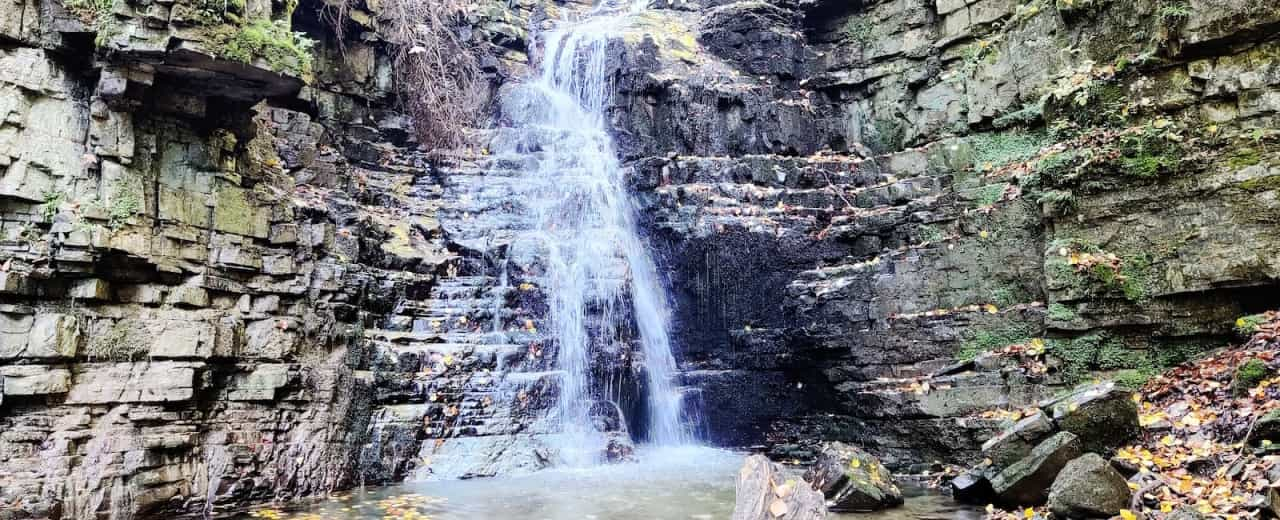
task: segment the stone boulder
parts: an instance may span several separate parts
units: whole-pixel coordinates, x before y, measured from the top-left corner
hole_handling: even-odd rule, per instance
[[[993,464],[997,467],[1005,467],[1027,456],[1036,445],[1054,432],[1054,424],[1043,411],[1037,410],[1030,415],[1020,420],[983,444],[982,449],[985,456],[991,459]]]
[[[1280,408],[1269,412],[1258,418],[1245,442],[1251,445],[1256,445],[1261,444],[1264,440],[1276,443],[1280,443]]]
[[[1139,435],[1140,429],[1137,405],[1133,398],[1133,393],[1116,387],[1113,382],[1109,381],[1082,387],[1063,397],[1045,403],[1041,406],[1050,410],[1053,419],[1060,430],[1072,433],[1079,437],[1083,450],[1109,456],[1117,449],[1132,442]]]
[[[952,496],[956,501],[969,504],[987,504],[992,502],[995,496],[989,478],[982,470],[975,468],[962,473],[953,479],[950,484]]]
[[[1116,515],[1130,503],[1132,495],[1125,478],[1116,471],[1105,459],[1094,453],[1088,453],[1066,464],[1051,487],[1048,504],[1055,517],[1064,518],[1109,518]]]
[[[1050,487],[1066,464],[1084,454],[1079,437],[1069,432],[1059,432],[1036,446],[1028,456],[1005,468],[991,478],[991,485],[1000,503],[1012,506],[1031,506],[1043,504],[1047,501]]]
[[[731,520],[824,520],[828,514],[822,493],[805,484],[800,478],[790,475],[779,465],[770,461],[762,455],[754,455],[747,458],[739,473],[736,483],[736,501]]]
[[[901,505],[905,500],[892,475],[877,458],[856,447],[838,442],[830,442],[822,446],[815,462],[804,475],[804,479],[826,496],[830,510],[843,512],[858,511],[873,511]]]

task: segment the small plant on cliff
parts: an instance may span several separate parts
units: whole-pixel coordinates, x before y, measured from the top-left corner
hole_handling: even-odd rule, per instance
[[[92,24],[100,19],[109,15],[114,5],[114,0],[66,0],[62,3],[70,12],[88,24]]]
[[[125,181],[118,179],[110,186],[110,204],[105,205],[99,200],[95,200],[91,204],[107,214],[107,227],[112,230],[117,230],[123,227],[131,217],[142,211],[142,199],[139,193],[129,187]]]
[[[1240,317],[1235,321],[1235,328],[1238,334],[1245,337],[1252,335],[1258,328],[1262,324],[1268,321],[1266,315],[1262,314],[1257,314]]]
[[[239,25],[243,22],[243,17],[246,11],[246,0],[194,0],[190,6],[194,11],[189,21],[200,25],[211,26],[227,23]]]
[[[379,3],[380,36],[389,43],[400,104],[412,119],[417,139],[426,146],[450,147],[462,144],[465,130],[475,124],[486,100],[486,83],[480,68],[481,44],[466,41],[461,35],[474,2],[470,0],[385,0]],[[359,0],[336,0],[326,3],[324,15],[335,29],[339,42],[343,41],[350,13]]]
[[[59,208],[66,199],[66,192],[57,190],[48,190],[42,196],[41,215],[44,223],[51,223],[58,212]]]
[[[209,32],[206,42],[210,51],[219,58],[248,64],[257,59],[263,59],[273,71],[300,77],[305,77],[311,75],[312,59],[310,51],[314,43],[302,33],[292,31],[288,21],[284,20],[273,21],[265,18],[259,18],[250,21],[242,26],[230,25],[223,25],[216,27]]]
[[[113,37],[120,32],[120,25],[113,15],[114,0],[65,0],[63,4],[67,9],[84,23],[94,29],[95,35],[95,46],[102,47]]]
[[[1161,22],[1170,27],[1175,27],[1186,21],[1193,14],[1189,3],[1182,1],[1162,5],[1158,11]]]

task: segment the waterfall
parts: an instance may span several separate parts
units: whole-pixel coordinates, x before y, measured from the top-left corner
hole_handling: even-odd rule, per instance
[[[536,75],[504,100],[526,153],[537,156],[536,162],[521,173],[524,185],[523,215],[533,236],[528,247],[545,268],[551,330],[547,331],[559,345],[557,365],[564,374],[554,412],[564,434],[559,451],[569,464],[591,464],[597,460],[602,433],[592,427],[592,407],[610,385],[592,380],[592,354],[601,352],[633,318],[640,341],[645,392],[646,438],[655,445],[673,445],[691,442],[691,435],[681,421],[681,395],[673,380],[678,373],[669,338],[668,303],[654,263],[637,229],[634,204],[629,196],[605,118],[610,89],[607,46],[626,16],[644,6],[642,1],[625,6],[599,5],[582,21],[566,24],[541,34],[542,52]]]

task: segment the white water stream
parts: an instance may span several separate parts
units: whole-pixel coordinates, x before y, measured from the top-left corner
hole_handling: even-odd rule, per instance
[[[677,370],[669,336],[669,307],[652,258],[637,230],[634,205],[627,192],[605,117],[610,90],[607,47],[619,24],[632,13],[643,8],[643,2],[617,7],[606,2],[593,9],[582,22],[566,22],[540,36],[542,53],[537,76],[516,92],[517,126],[539,144],[540,159],[522,178],[534,186],[524,206],[547,272],[551,333],[558,345],[558,368],[565,372],[555,413],[564,434],[558,450],[570,465],[589,465],[598,462],[600,439],[590,437],[602,435],[592,427],[590,411],[603,392],[591,373],[593,349],[605,348],[627,324],[623,320],[634,318],[639,335],[646,377],[647,441],[657,445],[681,445],[693,439],[681,420],[681,395],[673,380]]]

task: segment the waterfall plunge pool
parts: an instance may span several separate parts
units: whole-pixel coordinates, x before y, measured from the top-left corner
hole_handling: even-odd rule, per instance
[[[638,452],[639,463],[553,469],[520,476],[464,480],[414,482],[347,493],[291,513],[256,513],[258,518],[309,520],[429,519],[434,520],[727,520],[733,511],[735,478],[745,456],[741,453],[705,447],[642,448]],[[956,504],[948,497],[927,490],[903,486],[907,497],[905,506],[876,513],[832,515],[832,519],[849,520],[981,519],[981,510]]]

